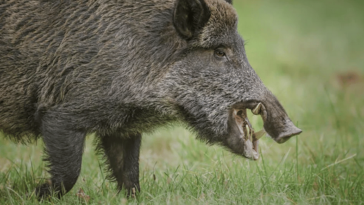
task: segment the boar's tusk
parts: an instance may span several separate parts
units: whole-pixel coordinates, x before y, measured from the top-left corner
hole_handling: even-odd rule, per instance
[[[258,103],[258,104],[252,111],[253,114],[255,115],[259,115],[260,113],[262,104],[260,103]]]
[[[252,133],[251,135],[252,130],[250,129],[248,125],[246,125],[247,136],[246,139],[251,141],[252,143]]]
[[[254,141],[258,140],[266,134],[266,132],[263,128],[263,130],[261,130],[255,133],[254,136]]]

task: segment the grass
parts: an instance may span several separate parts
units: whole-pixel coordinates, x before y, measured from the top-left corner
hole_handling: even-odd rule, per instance
[[[210,147],[196,140],[195,136],[181,127],[162,128],[151,134],[144,135],[141,156],[141,181],[142,193],[135,199],[126,200],[123,194],[117,194],[114,183],[105,180],[102,163],[93,151],[92,141],[93,135],[88,137],[83,159],[82,173],[75,187],[60,200],[55,198],[42,204],[231,204],[364,204],[364,56],[364,22],[363,3],[359,1],[324,0],[320,1],[294,1],[282,0],[273,2],[268,0],[252,1],[242,0],[233,2],[240,16],[239,26],[240,32],[247,41],[246,49],[250,62],[267,87],[277,96],[295,123],[304,130],[303,134],[281,145],[268,138],[262,139],[260,145],[261,159],[255,162],[233,155],[217,146]],[[37,183],[47,178],[42,160],[42,144],[23,146],[0,138],[0,204],[39,204],[34,196],[26,197],[32,194]],[[77,198],[76,194],[81,187],[90,198],[88,202]],[[263,127],[261,120],[254,116],[249,116],[255,128]]]

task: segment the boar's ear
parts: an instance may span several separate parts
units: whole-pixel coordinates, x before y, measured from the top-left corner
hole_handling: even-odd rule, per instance
[[[179,34],[186,40],[190,39],[196,35],[199,30],[205,26],[211,15],[209,8],[204,0],[177,0],[174,12],[173,18],[173,22],[174,26]]]
[[[226,2],[230,3],[231,4],[232,4],[232,0],[226,0]]]

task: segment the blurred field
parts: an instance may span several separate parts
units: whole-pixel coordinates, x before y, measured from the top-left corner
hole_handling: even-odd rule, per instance
[[[117,195],[114,184],[104,179],[105,174],[102,168],[102,163],[93,151],[92,136],[88,137],[83,160],[82,174],[74,188],[62,200],[54,199],[47,204],[125,204],[129,203],[156,204],[364,204],[364,31],[364,1],[355,1],[351,0],[295,1],[282,0],[278,1],[259,0],[255,1],[235,0],[234,5],[239,14],[239,30],[247,42],[246,46],[247,54],[251,64],[267,87],[274,93],[283,105],[291,118],[305,132],[281,145],[268,138],[262,139],[260,144],[261,158],[257,163],[231,154],[216,145],[211,147],[194,139],[195,136],[179,126],[162,128],[151,134],[144,135],[141,158],[141,182],[142,192],[138,198],[127,201],[122,194]],[[24,146],[15,144],[0,137],[0,204],[37,204],[35,197],[27,198],[24,194],[32,192],[39,181],[47,177],[42,159],[42,142],[38,141],[37,145]],[[81,187],[90,198],[89,202],[78,200],[76,194]],[[262,122],[258,117],[249,116],[256,130],[262,127]]]

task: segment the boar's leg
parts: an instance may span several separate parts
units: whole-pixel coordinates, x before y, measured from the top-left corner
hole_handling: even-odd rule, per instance
[[[140,191],[139,178],[139,155],[141,143],[141,134],[137,134],[128,136],[122,136],[116,133],[113,135],[103,136],[100,141],[98,146],[103,150],[105,155],[107,159],[107,163],[111,172],[111,176],[110,177],[116,180],[120,191],[124,187],[127,191],[127,196],[133,196],[138,191]]]
[[[56,113],[47,113],[42,119],[41,130],[45,147],[45,153],[47,156],[46,160],[49,164],[49,173],[51,174],[51,178],[48,183],[46,183],[36,188],[36,194],[40,199],[49,196],[52,192],[56,193],[59,197],[71,190],[77,180],[81,170],[81,166],[85,137],[86,133],[78,130],[78,131],[70,129],[71,126],[69,122],[71,121]]]

